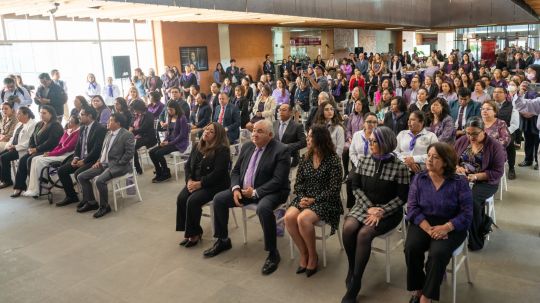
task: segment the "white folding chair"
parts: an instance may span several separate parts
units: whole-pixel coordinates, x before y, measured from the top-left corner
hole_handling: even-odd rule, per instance
[[[453,303],[456,303],[457,283],[457,272],[464,263],[466,269],[467,279],[468,283],[472,283],[469,265],[468,247],[467,246],[468,240],[468,236],[463,243],[455,250],[452,255],[451,264],[450,268],[447,268],[447,273],[452,275],[452,281]]]
[[[175,173],[176,181],[178,181],[178,167],[184,167],[185,163],[187,162],[187,158],[188,158],[191,152],[192,146],[191,141],[187,149],[182,153],[178,151],[173,152],[170,154],[173,158],[173,162],[168,164],[172,164]]]
[[[137,175],[133,162],[132,164],[132,168],[131,172],[119,177],[112,179],[108,182],[112,184],[113,196],[113,203],[114,211],[117,211],[118,207],[117,206],[117,198],[116,196],[119,192],[123,199],[127,197],[126,190],[129,188],[135,188],[137,197],[138,197],[138,202],[143,202],[142,198],[138,184],[137,179]],[[94,192],[98,191],[95,185],[95,177],[92,183]],[[127,179],[131,179],[131,185],[130,183]],[[122,185],[123,182],[126,185]]]
[[[11,167],[13,176],[13,180],[15,180],[18,167],[19,161],[17,158],[16,160],[12,160],[11,163]]]
[[[503,174],[500,180],[499,185],[499,191],[498,189],[499,195],[499,199],[497,200],[502,200],[503,198],[503,189],[504,187],[504,191],[508,191],[508,181],[506,172],[506,168],[507,162],[505,163],[505,167],[503,170]]]
[[[215,232],[214,227],[213,221],[214,223],[214,208],[213,201],[211,201],[204,205],[203,204],[203,209],[207,206],[209,210],[208,213],[202,213],[202,216],[210,218],[212,231],[212,236]],[[234,221],[236,229],[237,228],[239,227],[237,221],[236,215],[234,211],[234,208],[230,208],[230,211]]]
[[[386,258],[386,262],[385,266],[386,270],[386,282],[389,283],[391,282],[391,268],[390,255],[391,251],[395,249],[401,245],[405,245],[406,232],[405,215],[404,215],[400,224],[402,226],[398,226],[390,231],[380,236],[376,237],[385,241],[385,248],[380,248],[373,246],[371,251],[378,253],[385,254]],[[401,229],[402,234],[402,238],[393,246],[390,245],[390,236]]]
[[[146,146],[142,146],[137,150],[139,159],[140,166],[144,174],[144,167],[143,160],[146,160],[146,164],[151,165],[151,162],[149,154],[149,150],[154,147],[148,148]]]
[[[486,198],[485,206],[485,210],[486,214],[492,218],[494,223],[496,224],[496,213],[494,203],[494,196],[492,196],[487,199]],[[489,240],[490,240],[490,235],[488,234],[486,239]]]
[[[327,246],[326,241],[331,235],[329,230],[328,234],[326,227],[328,225],[324,220],[319,220],[314,226],[321,229],[320,236],[316,234],[316,240],[320,240],[322,247],[323,263],[323,267],[326,267],[327,263]],[[342,250],[344,249],[342,237],[342,227],[341,222],[338,226],[337,234],[341,249]],[[294,243],[289,233],[290,251],[291,259],[294,259]]]
[[[247,222],[252,218],[256,217],[257,203],[251,203],[253,204],[249,204],[242,207],[242,214],[243,230],[243,234],[244,244],[247,244]],[[286,209],[286,202],[275,209]],[[276,219],[276,224],[279,224],[283,222],[284,218],[283,217],[277,220]],[[250,215],[247,214],[247,210],[253,211],[254,213]]]

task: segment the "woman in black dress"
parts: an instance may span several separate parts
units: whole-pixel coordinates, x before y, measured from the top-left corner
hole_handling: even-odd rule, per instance
[[[343,229],[343,240],[348,259],[349,268],[346,280],[347,291],[341,302],[346,303],[354,303],[361,288],[361,282],[363,274],[369,260],[372,242],[375,237],[386,233],[397,227],[403,217],[403,206],[407,200],[410,174],[408,168],[392,152],[397,146],[396,136],[391,129],[383,126],[374,129],[368,140],[371,152],[368,156],[360,155],[356,172],[357,176],[353,180],[353,193],[357,201],[346,217]]]
[[[300,162],[296,178],[295,189],[295,197],[285,215],[285,221],[286,227],[300,253],[300,263],[296,273],[306,273],[308,277],[317,272],[318,257],[316,251],[316,243],[314,225],[321,220],[330,225],[333,234],[338,227],[340,216],[343,212],[340,196],[342,173],[340,159],[337,154],[329,132],[325,125],[314,124],[307,135],[307,153]]]
[[[134,111],[134,118],[130,127],[129,126],[129,131],[133,133],[135,140],[134,165],[136,170],[139,175],[142,174],[142,168],[139,160],[138,153],[138,149],[144,146],[148,149],[156,145],[157,141],[156,133],[154,125],[154,119],[152,113],[148,111],[144,101],[140,100],[135,100],[130,104],[130,108],[133,113]]]
[[[199,143],[193,148],[185,166],[185,175],[186,185],[177,198],[177,208],[176,231],[185,231],[184,238],[180,243],[181,246],[188,247],[195,246],[201,239],[203,231],[200,225],[200,221],[202,213],[202,206],[211,201],[215,194],[226,189],[230,186],[230,178],[229,169],[231,161],[228,137],[226,132],[222,125],[216,122],[213,122],[205,127]]]

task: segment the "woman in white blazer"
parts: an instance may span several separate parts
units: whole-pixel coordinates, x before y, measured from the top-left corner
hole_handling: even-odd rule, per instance
[[[253,107],[252,112],[252,117],[250,121],[246,124],[246,128],[250,131],[254,130],[253,129],[253,125],[257,122],[265,119],[273,123],[275,119],[276,109],[276,101],[274,97],[271,96],[272,92],[269,86],[265,85],[261,90],[261,93],[257,99]]]
[[[15,128],[15,131],[12,137],[6,146],[6,149],[0,153],[0,189],[2,189],[13,185],[11,174],[11,161],[18,159],[27,153],[31,136],[33,134],[36,123],[34,114],[32,112],[28,107],[21,107],[18,109],[17,116],[18,122]]]

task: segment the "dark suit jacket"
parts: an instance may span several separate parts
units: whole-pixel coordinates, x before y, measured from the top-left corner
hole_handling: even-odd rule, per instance
[[[230,150],[228,147],[223,146],[218,148],[210,158],[210,156],[202,158],[202,155],[196,156],[201,153],[198,150],[197,146],[194,146],[188,159],[185,165],[185,176],[186,184],[192,177],[198,163],[195,159],[200,159],[200,174],[199,179],[201,182],[202,189],[207,190],[212,193],[216,193],[226,189],[230,186],[231,181],[229,171],[231,163]]]
[[[517,66],[517,62],[514,58],[514,60],[510,61],[508,65],[508,68],[509,72],[514,73]],[[523,59],[519,59],[519,66],[520,70],[525,70],[527,67],[525,62]]]
[[[287,146],[276,140],[271,139],[260,158],[254,178],[254,187],[260,199],[269,194],[280,194],[285,200],[290,191],[289,170],[290,172],[290,155]],[[243,145],[238,159],[231,173],[231,189],[236,186],[243,187],[244,178],[256,146],[251,141]]]
[[[48,105],[51,105],[55,110],[58,117],[64,114],[64,104],[67,100],[67,96],[62,88],[53,82],[49,85],[49,90],[47,95],[44,94],[44,87],[41,85],[36,93],[36,97],[33,101],[41,108],[42,105],[38,98],[40,97],[51,100]]]
[[[287,145],[288,149],[291,154],[292,160],[291,166],[296,166],[299,161],[299,152],[302,148],[306,147],[306,137],[303,126],[295,121],[291,118],[286,128],[280,141],[281,142]],[[274,138],[279,141],[279,127],[282,120],[274,121]]]
[[[479,116],[480,116],[480,107],[481,107],[480,103],[470,100],[467,106],[466,112],[464,113],[467,121],[470,117]],[[453,119],[453,121],[457,121],[457,120],[459,113],[460,105],[458,100],[450,102],[449,107],[450,105],[450,113]]]
[[[427,99],[428,101],[432,101],[435,97],[436,98],[439,92],[438,86],[436,84],[432,84],[429,89],[428,91],[428,95]]]
[[[198,128],[202,128],[206,126],[211,120],[211,110],[210,106],[206,103],[203,103],[202,106],[197,105],[192,113],[190,117],[190,122]],[[198,119],[198,123],[196,123],[196,119]],[[197,107],[199,107],[198,111],[197,112]]]
[[[207,97],[207,102],[211,108],[212,112],[212,117],[214,116],[216,109],[216,108],[219,104],[219,102],[218,95],[213,96],[211,92]]]
[[[406,112],[401,115],[397,120],[395,126],[393,122],[392,112],[387,112],[385,115],[384,119],[383,124],[393,130],[396,135],[403,130],[408,129],[408,123],[407,125],[408,119],[408,113]]]
[[[225,106],[225,111],[222,125],[227,128],[227,133],[229,140],[231,144],[237,140],[238,140],[240,132],[239,130],[240,126],[240,113],[238,109],[234,104],[228,103],[226,107]],[[217,106],[214,114],[213,121],[218,123],[221,110],[221,106]]]
[[[138,135],[143,138],[149,142],[150,146],[155,145],[157,141],[156,133],[154,125],[154,121],[153,114],[147,111],[142,115],[138,130],[133,129],[133,135],[136,136]],[[132,122],[131,127],[133,127],[135,121],[134,117]]]
[[[245,128],[246,124],[249,122],[250,116],[249,118],[250,113],[249,108],[249,104],[248,100],[244,97],[239,97],[241,98],[237,99],[234,96],[229,103],[233,104],[239,109],[240,113],[240,119],[241,123],[240,124],[241,128]]]
[[[82,159],[85,164],[89,164],[94,163],[99,159],[105,136],[107,132],[106,128],[101,125],[98,121],[95,121],[89,131],[87,141],[87,145],[86,149],[87,153],[86,158]],[[81,159],[82,153],[83,135],[85,130],[87,126],[82,126],[80,132],[79,138],[75,148],[74,157]]]
[[[271,60],[268,66],[266,61],[264,61],[262,65],[263,69],[263,73],[266,74],[270,74],[273,78],[274,70],[274,64]]]
[[[63,129],[61,125],[56,121],[56,117],[52,117],[54,120],[54,122],[49,123],[48,127],[44,130],[40,132],[45,122],[41,121],[37,123],[33,134],[30,138],[29,144],[29,148],[36,148],[38,153],[42,153],[50,151],[54,149],[58,144],[63,134]]]

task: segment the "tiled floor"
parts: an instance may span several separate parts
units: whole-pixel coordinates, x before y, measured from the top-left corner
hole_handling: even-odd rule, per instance
[[[231,228],[233,249],[215,258],[206,260],[202,256],[203,249],[211,245],[211,228],[208,218],[202,218],[205,233],[202,245],[189,249],[177,246],[182,234],[174,232],[176,194],[181,190],[181,182],[170,181],[164,184],[150,184],[151,168],[139,180],[145,202],[136,203],[134,197],[119,203],[119,211],[98,220],[92,218],[90,214],[76,214],[74,205],[61,208],[49,205],[45,199],[9,198],[10,189],[0,190],[0,303],[29,302],[305,302],[338,302],[344,293],[344,281],[346,270],[346,255],[339,248],[337,237],[329,238],[328,266],[311,278],[294,274],[298,261],[288,258],[288,238],[277,240],[283,259],[277,272],[265,278],[259,272],[265,257],[260,226],[253,222],[248,223],[248,245],[242,245],[242,229]],[[485,249],[471,255],[473,285],[466,284],[464,271],[458,275],[458,302],[540,302],[540,202],[539,193],[540,177],[536,170],[517,168],[518,179],[509,183],[509,191],[504,193],[503,201],[496,201],[497,218],[500,230],[495,231]],[[398,248],[392,254],[392,283],[385,284],[384,255],[373,255],[367,268],[359,298],[359,302],[407,302],[409,297],[405,283],[405,267],[402,249]],[[444,281],[442,288],[442,302],[451,302],[450,281]],[[57,194],[56,199],[63,198],[62,194]]]

